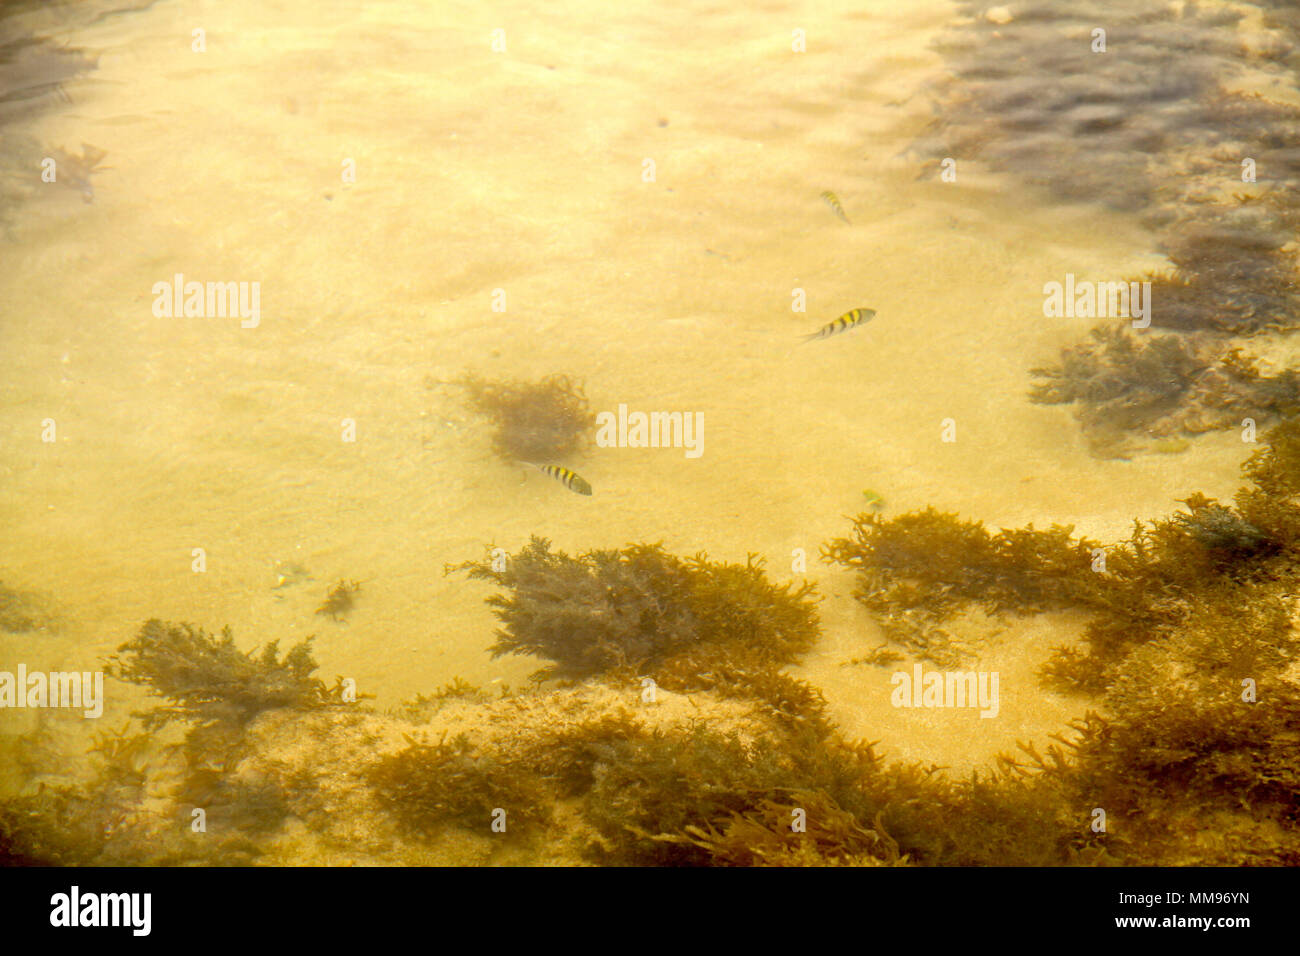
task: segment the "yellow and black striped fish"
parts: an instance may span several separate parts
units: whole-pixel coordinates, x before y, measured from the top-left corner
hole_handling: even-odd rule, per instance
[[[864,324],[876,315],[876,310],[859,308],[848,312],[823,327],[817,331],[803,337],[803,342],[827,338]]]
[[[847,224],[851,224],[837,196],[832,192],[828,190],[821,193],[821,197],[829,206],[838,218]]]
[[[543,473],[559,481],[569,490],[582,495],[589,496],[593,495],[593,490],[589,483],[579,475],[569,469],[558,465],[527,462]]]

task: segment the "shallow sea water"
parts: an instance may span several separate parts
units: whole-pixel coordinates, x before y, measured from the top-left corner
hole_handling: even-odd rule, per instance
[[[927,89],[945,73],[934,39],[959,16],[949,2],[663,3],[372,3],[232,2],[163,3],[67,29],[55,9],[16,15],[14,23],[99,53],[98,69],[66,84],[69,102],[16,123],[22,134],[51,147],[90,143],[108,153],[90,204],[74,190],[46,188],[10,212],[0,255],[0,566],[5,584],[50,595],[60,623],[42,636],[0,634],[0,652],[38,669],[91,669],[151,617],[231,628],[243,647],[313,635],[322,676],[346,675],[387,707],[460,677],[483,686],[524,684],[536,660],[489,657],[496,622],[483,602],[491,589],[442,569],[540,534],[570,553],[661,540],[669,551],[731,561],[761,554],[774,580],[808,579],[819,585],[824,640],[794,673],[822,689],[845,736],[879,741],[885,755],[970,772],[1024,740],[1045,741],[1087,703],[1043,690],[1033,675],[1050,648],[1077,638],[1081,622],[1067,614],[1003,622],[975,668],[1001,673],[1001,714],[892,708],[888,669],[848,663],[884,640],[852,594],[852,575],[816,560],[822,543],[845,532],[868,487],[884,496],[886,516],[929,505],[998,527],[1063,523],[1102,541],[1125,537],[1135,519],[1166,515],[1192,490],[1230,499],[1244,452],[1235,433],[1202,435],[1183,454],[1094,458],[1068,408],[1028,404],[1029,371],[1084,335],[1093,319],[1044,319],[1042,285],[1068,273],[1111,280],[1164,264],[1137,212],[1056,200],[1010,175],[966,165],[953,185],[926,178],[910,148],[935,116]],[[704,454],[689,460],[680,449],[589,449],[577,468],[596,490],[588,499],[493,455],[488,424],[467,409],[455,389],[427,385],[469,371],[500,380],[568,374],[582,381],[593,408],[702,412]],[[179,272],[188,279],[261,282],[261,324],[245,330],[236,318],[155,318],[152,287]],[[875,320],[846,335],[796,348],[800,336],[856,306],[877,309]],[[356,611],[339,624],[312,613],[338,578],[362,581]],[[302,565],[311,580],[275,588],[284,564]],[[837,193],[853,225],[840,223],[818,196]],[[191,548],[207,550],[207,573],[191,572]],[[790,52],[794,28],[807,30],[807,53]],[[206,29],[207,53],[190,51],[194,28]],[[793,289],[806,289],[807,313],[791,312]],[[57,443],[39,440],[45,418],[57,422]],[[790,571],[795,548],[807,551],[807,572]],[[340,440],[345,418],[356,420],[356,442]],[[355,159],[356,183],[341,181],[344,160]],[[946,418],[956,421],[956,442],[940,440]]]

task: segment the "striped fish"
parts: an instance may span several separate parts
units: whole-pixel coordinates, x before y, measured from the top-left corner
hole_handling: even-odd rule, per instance
[[[837,217],[847,224],[851,224],[837,196],[832,192],[828,190],[820,194],[822,199],[826,202]]]
[[[817,331],[803,337],[803,342],[827,338],[864,324],[876,315],[876,310],[859,308],[848,312],[823,327]]]
[[[589,496],[593,495],[593,490],[589,483],[579,475],[573,471],[560,465],[546,464],[545,465],[532,462],[526,462],[546,475],[559,481],[569,490],[582,495]]]

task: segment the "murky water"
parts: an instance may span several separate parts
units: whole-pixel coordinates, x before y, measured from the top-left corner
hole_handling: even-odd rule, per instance
[[[1011,149],[961,164],[955,184],[939,180],[925,151],[956,72],[937,42],[967,22],[951,2],[618,4],[314,3],[237,1],[19,10],[3,22],[11,37],[36,33],[99,59],[5,123],[7,200],[0,280],[0,581],[46,599],[55,623],[33,633],[0,633],[0,654],[35,669],[92,670],[151,618],[230,628],[242,648],[313,635],[321,676],[345,675],[383,709],[460,678],[484,687],[524,685],[537,660],[488,655],[498,624],[483,601],[492,589],[442,569],[541,534],[569,553],[645,541],[730,562],[761,554],[773,579],[816,582],[824,638],[791,672],[822,690],[845,737],[875,740],[887,756],[970,773],[1023,740],[1043,741],[1096,702],[1039,686],[1035,673],[1053,646],[1078,640],[1081,621],[1071,613],[972,625],[987,638],[974,667],[1001,673],[1001,717],[891,707],[891,669],[849,663],[884,641],[846,571],[816,558],[873,489],[888,517],[930,505],[997,528],[1062,523],[1103,542],[1127,536],[1134,519],[1168,515],[1193,490],[1230,500],[1247,453],[1235,430],[1192,435],[1179,453],[1099,458],[1067,408],[1029,403],[1030,372],[1085,337],[1095,318],[1044,318],[1043,286],[1068,274],[1113,281],[1168,267],[1146,203],[1124,194],[1060,196],[1049,179],[1018,177]],[[560,372],[582,382],[592,408],[701,413],[704,453],[691,459],[680,449],[590,447],[570,464],[596,489],[589,499],[492,453],[491,426],[448,381],[465,374],[530,382]],[[155,285],[189,280],[260,283],[257,326],[234,316],[157,317]],[[107,154],[84,190],[40,181],[40,157],[88,143]],[[863,328],[803,346],[798,338],[856,306],[878,312]],[[355,608],[338,622],[314,612],[340,578],[360,582]],[[106,713],[118,724],[136,698],[111,681]],[[1096,175],[1079,147],[1063,177]],[[833,190],[851,223],[842,223],[819,197]]]

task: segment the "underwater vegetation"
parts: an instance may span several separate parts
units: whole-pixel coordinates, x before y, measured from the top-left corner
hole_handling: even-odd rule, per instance
[[[1275,549],[1275,545],[1263,531],[1248,522],[1233,510],[1198,494],[1184,500],[1189,512],[1175,514],[1172,521],[1217,563],[1246,560]]]
[[[916,654],[947,665],[958,663],[969,650],[953,644],[942,625],[976,606],[991,614],[1073,609],[1090,612],[1084,635],[1087,652],[1063,648],[1046,667],[1047,676],[1070,686],[1101,693],[1110,684],[1114,668],[1135,646],[1171,635],[1226,610],[1222,625],[1230,631],[1232,614],[1247,628],[1256,614],[1274,620],[1281,613],[1272,604],[1300,586],[1300,420],[1277,425],[1242,469],[1253,485],[1241,489],[1232,508],[1197,493],[1184,499],[1185,510],[1145,524],[1137,520],[1129,539],[1105,547],[1074,535],[1070,527],[1004,529],[995,535],[980,524],[929,509],[886,520],[873,513],[856,516],[849,537],[833,539],[824,549],[825,558],[857,572],[856,598],[877,615],[887,637]]]
[[[610,740],[581,806],[584,817],[597,832],[587,851],[599,863],[712,866],[1057,865],[1097,862],[1098,852],[1091,848],[1059,781],[1025,783],[1008,775],[952,782],[932,768],[885,762],[870,746],[804,728],[775,728],[772,733],[749,740],[698,726],[675,733],[633,734]]]
[[[876,866],[899,860],[897,843],[881,830],[864,828],[854,817],[841,809],[822,793],[792,791],[783,799],[764,799],[745,813],[734,813],[722,824],[687,825],[680,834],[660,835],[652,838],[666,843],[689,844],[705,849],[712,865],[743,866]],[[800,814],[806,814],[805,830],[795,831],[790,822]]]
[[[437,713],[448,701],[463,700],[481,703],[489,701],[493,698],[479,687],[468,682],[458,676],[449,683],[439,688],[431,694],[419,694],[415,698],[404,703],[398,711],[401,717],[414,723],[426,722],[432,714]],[[502,696],[508,694],[508,688],[502,688]]]
[[[1077,611],[1087,616],[1080,647],[1058,650],[1045,676],[1094,694],[1091,713],[1044,751],[1026,743],[993,774],[953,781],[938,768],[886,763],[878,746],[843,738],[816,687],[786,672],[820,637],[813,587],[772,581],[758,558],[734,563],[679,556],[649,544],[565,554],[537,536],[505,565],[470,561],[458,569],[490,585],[499,628],[492,654],[525,654],[571,686],[500,698],[458,679],[390,715],[344,712],[316,674],[310,643],[245,651],[230,634],[154,620],[119,650],[114,673],[158,696],[140,717],[149,733],[104,735],[91,748],[91,776],[0,799],[0,862],[100,865],[254,861],[292,819],[308,832],[328,817],[390,840],[367,806],[373,801],[393,826],[392,855],[486,829],[496,809],[506,809],[512,829],[537,845],[535,859],[549,862],[571,843],[591,862],[644,865],[890,865],[1300,864],[1300,695],[1296,677],[1295,601],[1300,553],[1300,425],[1285,423],[1243,467],[1248,484],[1231,502],[1190,493],[1175,514],[1135,523],[1132,536],[1104,547],[1065,527],[1000,529],[931,509],[884,519],[878,494],[865,493],[851,530],[828,544],[825,555],[857,575],[856,598],[879,617],[894,645],[948,665],[968,653],[945,629],[958,615]],[[1041,375],[1036,401],[1075,404],[1085,428],[1111,448],[1129,434],[1173,436],[1296,414],[1297,373],[1265,374],[1225,337],[1283,330],[1294,315],[1291,251],[1276,239],[1288,214],[1274,193],[1203,215],[1186,212],[1188,171],[1203,187],[1215,174],[1197,155],[1209,141],[1228,170],[1244,148],[1265,168],[1294,170],[1292,130],[1271,105],[1213,94],[1221,62],[1235,59],[1234,12],[1137,0],[1120,24],[1135,55],[1099,60],[1086,49],[1088,19],[1116,4],[1049,5],[1017,2],[1011,26],[962,53],[970,153],[1017,172],[1027,158],[1037,182],[1073,195],[1148,202],[1174,270],[1156,279],[1155,333],[1102,329]],[[560,375],[533,384],[466,381],[471,404],[496,426],[495,451],[509,460],[549,461],[577,454],[592,420],[580,387]],[[0,587],[0,628],[31,632],[39,620],[19,593]],[[317,612],[338,621],[352,611],[358,584],[339,580]],[[1179,135],[1198,115],[1242,138],[1242,149],[1199,133],[1186,148]],[[213,837],[189,838],[187,810],[206,808]],[[1048,82],[1019,75],[1027,59],[1061,66]],[[676,693],[649,704],[640,697],[643,676]],[[902,657],[882,646],[862,659],[883,666]],[[1300,67],[1290,48],[1276,46],[1268,62]],[[1110,830],[1092,833],[1090,812],[1105,807]],[[676,726],[654,716],[676,705],[689,716]],[[161,731],[186,734],[187,747],[166,749]],[[591,706],[599,690],[617,699],[618,711]],[[1168,103],[1176,119],[1151,118],[1151,103]],[[1296,24],[1295,10],[1276,4],[1278,23]],[[340,838],[340,859],[367,859]],[[507,718],[533,712],[527,735]],[[1077,144],[1062,156],[1050,132]],[[441,730],[460,719],[476,736]],[[826,194],[832,212],[849,222],[835,196]],[[855,309],[840,330],[866,321]]]
[[[248,697],[246,687],[276,682],[289,656],[245,654],[198,630],[150,621],[140,645],[168,647],[153,685],[196,714],[265,714],[237,749],[176,759],[149,734],[105,735],[96,743],[94,779],[0,800],[0,858],[11,863],[254,863],[290,817],[321,831],[335,858],[416,860],[464,832],[495,847],[526,846],[531,857],[629,865],[745,866],[1291,864],[1300,862],[1300,695],[1295,674],[1294,579],[1280,583],[1271,564],[1289,553],[1261,524],[1204,497],[1191,496],[1187,511],[1147,529],[1125,552],[1116,577],[1138,580],[1132,562],[1170,580],[1171,589],[1146,600],[1179,604],[1160,624],[1103,648],[1109,675],[1098,706],[1043,752],[1027,743],[993,770],[960,781],[918,764],[887,763],[872,744],[845,740],[827,719],[787,720],[754,685],[744,697],[740,678],[693,691],[676,719],[641,701],[638,684],[617,667],[576,687],[495,698],[460,680],[410,705],[410,720],[320,707],[319,693],[254,695],[297,703],[270,711],[245,705],[207,710],[214,696]],[[998,535],[931,511],[919,522],[931,540],[954,534],[947,560],[975,552],[993,584],[990,608],[1049,607],[1069,596],[1097,608],[1125,594],[1090,593],[1066,574],[1048,584],[1033,582],[1033,567],[1056,568],[1075,547],[1066,530]],[[1285,495],[1300,512],[1300,426],[1291,426],[1250,461],[1256,494]],[[722,672],[735,664],[728,654],[711,663],[707,652],[731,646],[696,639],[677,660]],[[213,834],[192,838],[186,812],[205,806]],[[963,581],[952,606],[980,600],[979,575]],[[534,558],[583,563],[554,553],[538,538]],[[1205,567],[1218,568],[1219,585],[1196,589]],[[1106,809],[1107,831],[1091,831],[1094,808]],[[746,672],[750,682],[785,676],[771,668]],[[185,690],[184,673],[199,674],[204,690]],[[505,810],[508,830],[490,831],[496,810]],[[921,573],[900,547],[896,566]],[[1202,563],[1179,578],[1170,575],[1194,557]],[[147,797],[167,802],[164,813],[145,810]],[[469,719],[474,736],[445,730]],[[727,694],[746,704],[741,722]],[[406,745],[377,742],[405,732]],[[443,706],[459,711],[438,727]],[[746,579],[745,565],[722,565]]]
[[[703,555],[680,559],[657,545],[634,544],[618,550],[597,550],[574,556],[551,551],[549,541],[534,536],[528,545],[510,557],[505,570],[494,570],[490,558],[449,569],[505,588],[486,600],[502,623],[491,653],[534,655],[550,662],[534,678],[584,679],[599,676],[627,680],[651,678],[670,691],[707,690],[722,697],[753,699],[782,720],[824,726],[825,701],[814,687],[780,670],[813,646],[820,632],[811,583],[776,585],[767,580],[761,559],[751,555],[745,564],[710,561]]]
[[[79,157],[50,149],[49,145],[16,130],[19,125],[30,126],[52,109],[73,103],[67,88],[71,82],[97,68],[99,58],[86,52],[8,25],[4,22],[20,10],[11,2],[0,13],[0,35],[8,37],[0,43],[0,157],[0,221],[7,222],[13,208],[34,199],[42,185],[36,174],[44,157],[53,157],[58,161],[57,183],[78,189],[88,203],[93,195],[89,175],[103,154],[96,155],[93,146]],[[78,172],[78,162],[88,163]]]
[[[1040,404],[1076,404],[1076,415],[1096,454],[1110,456],[1123,454],[1131,438],[1197,434],[1240,425],[1245,417],[1263,422],[1300,413],[1300,372],[1290,368],[1274,376],[1263,375],[1249,358],[1212,336],[1144,333],[1139,336],[1122,325],[1094,327],[1088,341],[1062,350],[1060,365],[1033,369],[1032,374],[1042,380],[1031,389],[1030,401]]]
[[[992,615],[1009,611],[1025,614],[1070,607],[1086,584],[1093,542],[1072,537],[1072,528],[1055,525],[1047,530],[1005,529],[994,535],[979,522],[962,521],[957,515],[927,509],[886,519],[873,512],[855,517],[850,537],[833,539],[823,548],[823,558],[858,572],[854,597],[876,615],[886,638],[913,653],[947,667],[963,660],[966,652],[942,626],[955,615],[977,605]]]
[[[37,595],[11,588],[0,582],[0,630],[12,633],[27,633],[43,629],[51,625],[51,619],[43,607],[43,603]]]
[[[905,656],[889,648],[887,641],[860,657],[848,661],[845,665],[855,665],[888,666],[905,661]]]
[[[474,409],[494,423],[493,445],[498,455],[507,460],[545,464],[570,457],[582,448],[584,437],[596,423],[580,384],[563,375],[553,375],[534,383],[490,381],[468,373],[455,383],[467,389],[469,402]]]
[[[869,748],[829,747],[823,743],[800,751],[781,738],[749,741],[700,727],[684,734],[642,734],[610,740],[611,753],[601,764],[584,802],[584,814],[601,836],[592,849],[604,862],[664,865],[704,865],[727,862],[732,853],[724,838],[716,848],[707,845],[707,834],[723,834],[733,821],[769,813],[771,802],[788,808],[797,805],[793,793],[827,788],[816,798],[827,812],[821,820],[812,812],[813,824],[819,831],[843,825],[847,813],[834,801],[837,794],[856,807],[867,805],[855,786],[874,771],[878,759]],[[839,856],[871,856],[873,847],[882,859],[897,860],[898,852],[885,835],[872,831],[859,835],[855,824],[853,842],[832,852]],[[787,811],[783,826],[789,832],[791,819]]]
[[[1300,860],[1300,691],[1294,671],[1298,650],[1291,584],[1284,593],[1276,587],[1257,587],[1235,594],[1236,604],[1201,604],[1182,622],[1137,645],[1110,670],[1100,709],[1073,723],[1074,739],[1058,735],[1046,755],[1022,743],[1022,758],[1003,757],[1007,772],[1023,774],[1030,791],[1045,787],[1059,806],[1100,807],[1107,813],[1107,834],[1090,838],[1115,863],[1138,861],[1184,865],[1296,865]]]
[[[980,160],[1045,188],[1066,200],[1097,199],[1122,209],[1147,208],[1184,169],[1183,154],[1204,153],[1206,143],[1225,133],[1209,114],[1208,102],[1218,90],[1217,77],[1238,66],[1242,55],[1234,34],[1241,13],[1226,9],[1210,10],[1197,6],[1174,8],[1154,0],[1062,6],[1045,0],[1016,4],[1010,21],[995,23],[985,17],[983,3],[962,2],[969,19],[947,33],[938,45],[952,78],[935,91],[943,113],[917,146],[928,156]],[[1091,31],[1102,22],[1116,45],[1123,37],[1124,58],[1093,52]]]
[[[1233,610],[1218,605],[1195,615],[1176,630],[1140,646],[1114,669],[1114,678],[1103,700],[1106,720],[1097,719],[1079,741],[1071,786],[1106,807],[1117,839],[1131,842],[1127,853],[1160,851],[1211,864],[1227,856],[1263,863],[1294,865],[1300,862],[1300,690],[1293,667],[1300,647],[1293,624],[1294,601],[1266,591],[1241,594],[1242,606]]]
[[[82,143],[81,155],[60,149],[51,150],[51,156],[55,161],[56,183],[61,186],[73,189],[80,193],[85,203],[91,203],[94,199],[94,189],[90,178],[93,174],[101,171],[101,164],[107,156],[106,152],[86,143]]]
[[[702,646],[734,648],[756,661],[783,665],[811,647],[819,634],[811,584],[777,586],[767,581],[760,560],[752,556],[745,565],[712,562],[702,555],[683,559],[667,553],[660,545],[633,544],[618,550],[594,550],[574,557],[551,549],[548,540],[534,536],[526,547],[509,557],[505,570],[494,570],[491,558],[446,569],[467,572],[472,579],[492,581],[506,590],[486,599],[501,623],[492,655],[529,654],[552,662],[540,673],[546,677],[584,677],[620,669],[650,670],[674,655]]]
[[[855,517],[848,535],[827,543],[824,556],[858,575],[855,597],[880,618],[892,643],[947,666],[975,651],[946,639],[944,625],[962,613],[1084,612],[1081,641],[1056,651],[1043,670],[1044,681],[1091,693],[1087,712],[1044,749],[1028,741],[988,770],[958,781],[936,767],[886,761],[875,744],[844,739],[816,688],[785,672],[819,637],[812,587],[771,583],[756,558],[741,564],[678,557],[645,543],[570,556],[536,537],[503,565],[471,561],[456,569],[499,588],[488,600],[502,625],[493,652],[534,655],[569,686],[493,696],[459,679],[389,715],[331,706],[339,696],[315,678],[309,643],[247,651],[190,625],[150,621],[114,656],[114,673],[159,695],[157,707],[138,715],[147,733],[102,734],[91,749],[89,778],[44,780],[0,801],[0,860],[17,864],[247,864],[307,841],[333,861],[418,861],[470,837],[481,861],[513,846],[535,859],[630,865],[813,866],[1297,865],[1300,859],[1300,641],[1295,619],[1300,580],[1300,420],[1272,428],[1241,469],[1246,482],[1230,503],[1191,493],[1169,517],[1136,522],[1128,538],[1103,547],[1063,526],[996,530],[930,508],[887,519],[873,511]],[[210,835],[190,835],[187,814],[200,805],[208,814]],[[648,703],[641,693],[646,675],[660,684],[662,698]],[[157,736],[164,728],[186,732],[178,748]],[[496,810],[505,810],[508,830],[491,831]],[[1106,813],[1106,830],[1092,830],[1098,808]],[[877,647],[867,657],[883,663],[890,649]]]
[[[988,863],[993,827],[1007,839],[1001,861],[1034,864],[1004,826],[1025,827],[1044,854],[1039,863],[1227,865],[1294,865],[1300,858],[1300,683],[1297,679],[1296,595],[1300,593],[1300,422],[1289,421],[1273,429],[1242,469],[1249,481],[1230,506],[1196,493],[1184,499],[1185,510],[1135,527],[1128,539],[1102,549],[1064,529],[991,533],[979,524],[929,510],[886,521],[870,513],[854,519],[853,534],[828,544],[826,557],[859,572],[858,598],[880,616],[885,633],[920,657],[936,657],[952,667],[969,651],[946,640],[940,625],[969,609],[1021,613],[1068,608],[1088,613],[1081,647],[1058,648],[1042,671],[1045,681],[1098,695],[1098,706],[1044,752],[1022,743],[1019,755],[1002,757],[1000,776],[963,783],[913,779],[950,823],[942,840],[927,822],[916,832],[885,814],[886,828],[914,862]],[[1093,833],[1081,823],[1095,807],[1106,810],[1107,832]],[[886,776],[899,782],[918,769],[896,767]]]
[[[269,835],[279,830],[294,811],[285,789],[275,780],[250,781],[230,772],[229,768],[195,770],[187,775],[175,795],[175,801],[183,806],[204,808],[209,827],[256,837]]]
[[[93,766],[95,785],[86,789],[68,786],[43,786],[35,793],[0,803],[0,865],[85,865],[109,849],[111,839],[121,837],[129,828],[145,789],[149,742],[145,735],[128,735],[125,727],[116,733],[98,733],[85,758]],[[22,742],[30,749],[43,743],[33,737]]]
[[[258,716],[281,709],[306,713],[338,702],[338,694],[311,675],[316,668],[308,639],[281,655],[274,641],[258,652],[238,650],[228,629],[217,637],[191,625],[151,620],[109,660],[114,677],[145,687],[164,701],[138,714],[143,733],[100,734],[89,752],[91,776],[42,782],[38,790],[0,800],[0,860],[39,865],[176,865],[184,862],[240,866],[254,861],[263,852],[258,839],[278,831],[294,810],[285,781],[239,772],[249,750],[246,729]],[[198,806],[207,814],[208,832],[193,834],[190,828],[190,812]],[[175,721],[185,726],[179,746],[161,732]],[[296,788],[309,790],[310,781],[300,777],[288,782]]]
[[[28,118],[52,102],[70,102],[63,84],[96,68],[98,58],[89,56],[83,50],[62,46],[48,38],[29,35],[0,44],[0,123],[7,123],[20,118]]]
[[[172,624],[152,619],[112,657],[114,677],[143,686],[168,701],[138,715],[148,731],[180,719],[188,726],[180,753],[184,763],[171,798],[184,806],[200,806],[212,814],[212,825],[240,832],[267,833],[279,828],[289,813],[284,796],[272,782],[246,779],[238,774],[239,765],[248,754],[247,727],[261,714],[284,708],[308,711],[339,703],[339,686],[330,689],[313,674],[317,666],[311,654],[311,637],[280,655],[277,642],[270,642],[258,652],[238,650],[227,627],[218,638],[188,624]]]
[[[486,831],[492,824],[494,811],[504,810],[507,827],[529,829],[549,821],[551,800],[537,777],[480,751],[463,735],[448,742],[444,738],[433,744],[413,741],[401,752],[383,759],[370,769],[368,778],[383,805],[393,812],[403,825],[426,836],[434,834],[449,822]]]
[[[942,45],[952,79],[935,91],[941,116],[915,147],[936,168],[942,158],[977,162],[1042,187],[1058,201],[1099,201],[1117,209],[1138,210],[1153,233],[1153,245],[1169,258],[1168,269],[1124,280],[1150,282],[1150,326],[1174,333],[1129,335],[1121,326],[1098,326],[1083,343],[1065,350],[1058,365],[1034,370],[1048,381],[1035,387],[1034,402],[1079,402],[1079,419],[1099,455],[1121,450],[1125,433],[1144,438],[1229,428],[1245,416],[1293,415],[1297,398],[1296,371],[1265,377],[1230,347],[1231,337],[1284,333],[1296,328],[1300,305],[1294,242],[1300,208],[1300,108],[1255,94],[1225,90],[1219,78],[1290,87],[1298,33],[1295,17],[1275,10],[1266,28],[1243,27],[1243,10],[1139,1],[1066,6],[1043,1],[1016,5],[1007,21],[991,22],[980,4],[964,3],[972,19],[947,34]],[[1093,30],[1101,23],[1126,56],[1095,53]]]
[[[246,865],[256,860],[262,850],[242,827],[257,822],[235,798],[213,807],[216,824],[209,833],[195,834],[190,831],[189,807],[171,806],[167,792],[175,788],[180,768],[154,732],[133,732],[128,724],[114,732],[99,732],[87,752],[71,763],[78,772],[73,779],[62,773],[21,794],[0,799],[0,865],[35,866],[97,866]],[[223,813],[230,815],[230,825],[222,828]],[[158,803],[168,804],[169,812],[158,812]]]
[[[157,725],[176,718],[205,723],[246,724],[265,710],[287,707],[311,709],[331,703],[331,692],[319,679],[311,676],[318,666],[311,655],[311,637],[281,655],[274,640],[259,652],[239,650],[228,627],[219,638],[187,623],[173,624],[154,619],[143,625],[136,637],[121,646],[113,659],[115,677],[144,687],[171,702],[146,714],[147,725]]]
[[[1184,332],[1203,331],[1246,336],[1265,331],[1290,331],[1297,327],[1296,312],[1300,299],[1294,272],[1295,257],[1283,250],[1291,240],[1291,215],[1278,210],[1269,222],[1247,205],[1233,215],[1222,215],[1212,222],[1191,222],[1167,240],[1165,252],[1173,267],[1165,272],[1145,275],[1140,279],[1151,282],[1152,326]],[[1296,145],[1300,145],[1300,126],[1295,135]],[[1258,209],[1271,209],[1263,203]],[[1300,166],[1293,171],[1300,176]]]
[[[326,615],[336,622],[342,620],[355,606],[355,597],[361,590],[359,582],[340,580],[328,593],[325,601],[316,611],[316,615]]]

